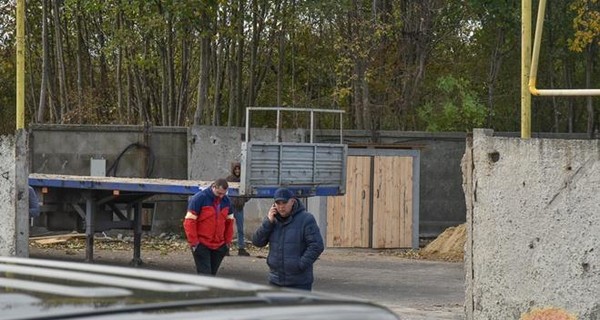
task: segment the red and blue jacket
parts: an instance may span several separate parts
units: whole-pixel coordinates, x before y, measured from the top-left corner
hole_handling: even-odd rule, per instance
[[[213,250],[220,248],[225,244],[230,244],[233,236],[233,215],[230,211],[230,201],[227,196],[220,198],[215,195],[211,188],[206,188],[193,196],[189,201],[186,215],[183,224],[188,243],[192,247],[201,244]]]

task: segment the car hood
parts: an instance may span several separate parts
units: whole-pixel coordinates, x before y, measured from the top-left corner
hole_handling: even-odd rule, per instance
[[[11,257],[0,257],[0,319],[262,319],[355,319],[398,319],[395,315],[383,307],[361,300],[311,292],[282,289],[225,278],[102,265]]]

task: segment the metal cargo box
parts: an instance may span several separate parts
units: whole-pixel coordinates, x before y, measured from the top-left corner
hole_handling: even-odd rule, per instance
[[[341,144],[293,143],[250,142],[242,144],[242,168],[241,181],[239,190],[242,195],[259,197],[272,195],[273,189],[282,186],[288,187],[294,190],[298,196],[311,196],[344,195],[346,186],[346,173],[347,145]]]
[[[343,144],[342,131],[342,110],[294,108],[284,107],[269,108],[253,107],[246,109],[246,142],[242,143],[241,170],[239,193],[244,196],[255,197],[272,197],[276,189],[280,187],[288,187],[299,197],[344,195],[346,191],[346,170],[347,146]],[[309,143],[301,142],[281,142],[281,112],[295,112],[308,113],[310,120],[310,138]],[[276,111],[276,134],[274,142],[254,141],[250,140],[250,125],[251,111],[262,111]],[[314,143],[315,113],[327,113],[339,115],[340,135],[340,144],[322,143]]]

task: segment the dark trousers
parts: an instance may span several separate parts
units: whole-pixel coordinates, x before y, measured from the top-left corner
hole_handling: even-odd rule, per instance
[[[193,251],[193,255],[196,267],[196,270],[198,274],[216,275],[218,270],[225,255],[228,250],[227,244],[215,250],[210,249],[205,246],[198,244],[195,251]]]
[[[310,291],[312,290],[312,283],[303,284],[291,285],[279,285],[272,282],[268,283],[273,286],[290,288],[295,289],[305,290]]]

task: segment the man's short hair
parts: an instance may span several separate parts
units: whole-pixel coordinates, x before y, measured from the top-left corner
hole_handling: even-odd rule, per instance
[[[219,178],[213,182],[212,186],[226,190],[228,189],[228,182],[223,178]]]

